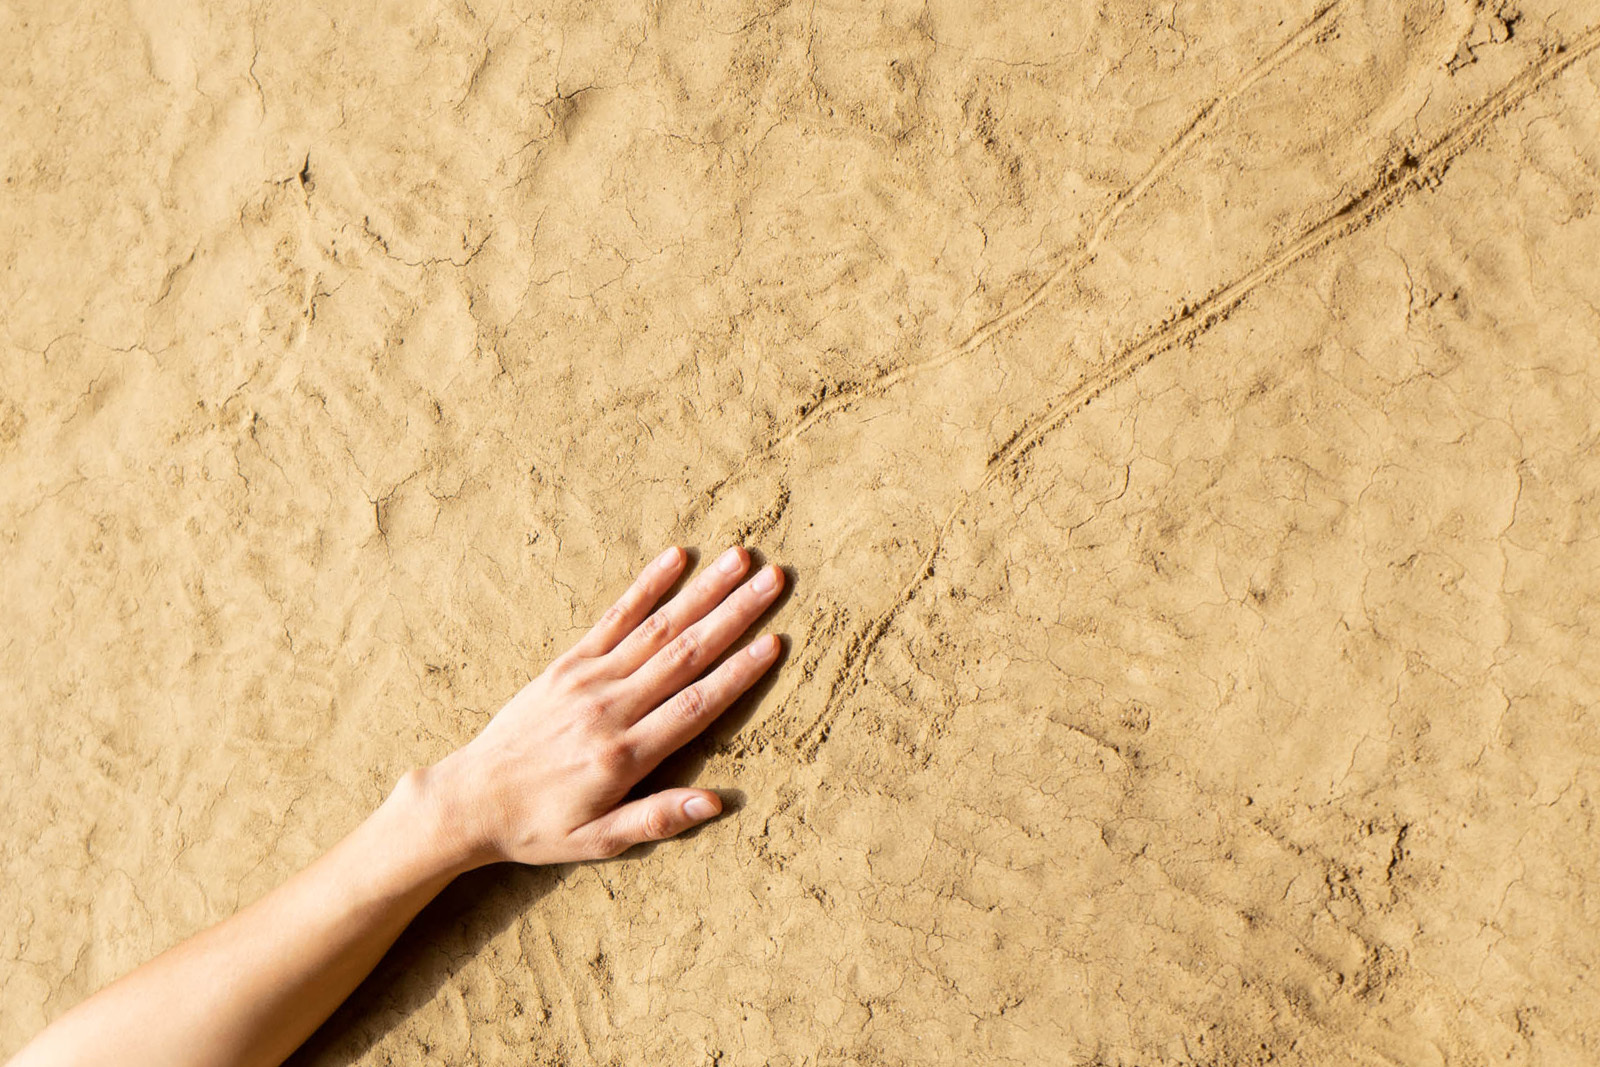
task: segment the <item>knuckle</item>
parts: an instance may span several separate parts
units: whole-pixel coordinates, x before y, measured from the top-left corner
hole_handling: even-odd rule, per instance
[[[649,839],[657,840],[671,836],[673,828],[670,821],[664,812],[658,808],[650,808],[643,814],[643,829]]]
[[[593,728],[607,719],[612,709],[610,700],[603,695],[588,695],[577,700],[573,709],[573,714],[578,723],[587,728]]]
[[[664,613],[658,612],[647,617],[639,627],[637,632],[642,640],[652,645],[664,640],[670,631],[671,626],[670,619]]]
[[[548,680],[558,682],[569,677],[576,663],[576,655],[569,649],[548,662],[543,673]]]
[[[708,700],[702,688],[697,685],[691,685],[680,692],[673,701],[671,714],[676,718],[683,721],[699,720],[705,713],[708,706]]]
[[[669,661],[676,665],[687,665],[697,662],[702,652],[702,645],[698,636],[691,630],[685,632],[677,637],[668,648],[667,652]]]
[[[627,616],[627,612],[624,605],[620,602],[607,608],[603,613],[599,621],[602,628],[613,629],[621,625]]]
[[[559,683],[570,683],[582,675],[585,662],[584,658],[572,650],[569,650],[550,662],[548,670],[551,679]]]
[[[602,777],[609,778],[622,777],[633,764],[633,751],[624,741],[613,739],[596,743],[593,754],[593,764]]]

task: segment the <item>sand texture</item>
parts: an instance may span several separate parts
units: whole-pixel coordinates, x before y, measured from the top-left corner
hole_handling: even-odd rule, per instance
[[[737,811],[687,839],[592,867],[485,870],[454,885],[293,1063],[375,1065],[1562,1065],[1600,1062],[1600,655],[1600,5],[1591,0],[1276,0],[1241,4],[706,2],[20,4],[0,5],[0,809],[0,1056],[103,983],[263,893],[356,825],[404,771],[462,744],[668,542],[711,553],[736,540],[793,569],[795,587],[771,621],[790,641],[780,673],[664,775],[729,791]]]

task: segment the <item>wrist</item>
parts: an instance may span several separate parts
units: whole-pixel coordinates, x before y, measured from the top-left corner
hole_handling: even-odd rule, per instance
[[[396,825],[404,828],[410,851],[428,875],[453,877],[485,864],[488,859],[466,831],[462,813],[456,810],[447,787],[448,770],[440,764],[429,767],[413,769],[402,776],[383,806],[394,814]]]

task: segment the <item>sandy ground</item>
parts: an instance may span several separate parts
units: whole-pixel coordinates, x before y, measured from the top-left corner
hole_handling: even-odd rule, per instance
[[[1600,1059],[1600,736],[1593,631],[1600,623],[1600,7],[1590,0],[1115,5],[919,3],[67,4],[0,7],[0,672],[0,857],[0,1055],[109,979],[262,893],[350,829],[403,771],[464,741],[666,542],[712,551],[736,539],[795,569],[797,587],[773,621],[792,641],[782,674],[670,772],[735,794],[740,810],[685,841],[596,867],[482,872],[449,891],[296,1064],[1580,1064]]]

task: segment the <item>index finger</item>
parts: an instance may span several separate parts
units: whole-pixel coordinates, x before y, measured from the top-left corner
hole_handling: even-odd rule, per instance
[[[584,657],[600,656],[610,651],[638,626],[658,600],[671,586],[683,568],[686,558],[681,548],[672,545],[645,568],[619,599],[603,613],[600,619],[572,649],[573,654]]]

